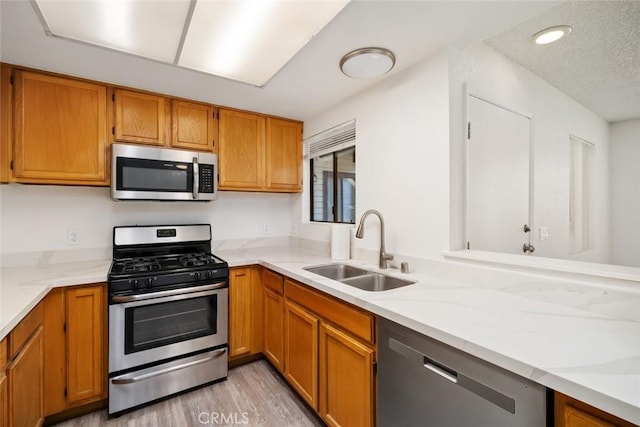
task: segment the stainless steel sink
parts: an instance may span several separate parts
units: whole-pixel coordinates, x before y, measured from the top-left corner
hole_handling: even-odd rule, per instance
[[[407,280],[360,268],[345,264],[336,263],[332,264],[303,268],[311,272],[340,282],[366,291],[378,292],[398,288],[416,283],[415,281]]]
[[[334,280],[341,281],[341,280],[353,277],[360,276],[370,273],[370,271],[349,265],[336,263],[337,264],[332,264],[303,268],[306,270],[311,272]]]
[[[341,282],[366,291],[371,291],[375,292],[389,290],[398,288],[416,283],[415,281],[407,280],[378,273],[373,273],[342,280]]]

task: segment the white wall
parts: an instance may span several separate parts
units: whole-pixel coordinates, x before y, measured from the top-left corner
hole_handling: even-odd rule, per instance
[[[449,146],[448,81],[448,62],[446,53],[442,52],[311,119],[305,122],[305,135],[312,135],[351,119],[356,119],[356,215],[358,219],[366,209],[376,209],[382,212],[386,226],[387,250],[393,253],[421,257],[438,257],[441,251],[448,248],[449,210],[448,185]],[[299,228],[298,233],[302,238],[329,241],[330,229],[328,225],[308,223],[308,192],[293,199],[291,209]],[[354,240],[356,247],[375,250],[379,247],[377,219],[368,218],[364,240]],[[308,165],[305,165],[305,179],[308,179]]]
[[[640,267],[640,119],[636,119],[610,124],[611,200],[611,235],[616,244],[612,246],[611,257],[611,262],[616,264]]]
[[[120,225],[133,225],[199,223],[208,223],[212,224],[214,241],[265,237],[288,236],[290,223],[289,206],[292,195],[257,193],[220,192],[217,200],[207,203],[185,202],[113,202],[108,188],[48,186],[10,184],[0,186],[0,255],[37,251],[66,250],[89,248],[110,248],[112,244],[112,227]],[[81,243],[77,246],[67,246],[67,233],[69,229],[78,230]],[[263,234],[263,223],[270,226],[270,235]]]
[[[533,115],[534,139],[534,182],[533,243],[536,248],[535,256],[562,258],[604,263],[609,263],[608,155],[609,151],[608,123],[593,112],[567,96],[524,68],[516,64],[483,43],[479,43],[464,49],[451,51],[451,84],[452,168],[451,182],[453,223],[451,236],[453,248],[462,248],[463,244],[464,204],[464,134],[462,130],[465,124],[463,83],[467,82],[469,90],[493,101],[517,111]],[[593,215],[593,249],[577,254],[569,254],[569,137],[570,133],[595,144],[594,184],[591,208]],[[538,229],[541,225],[549,227],[550,240],[538,241]]]

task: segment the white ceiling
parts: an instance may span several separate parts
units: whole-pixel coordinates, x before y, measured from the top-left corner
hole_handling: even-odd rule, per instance
[[[353,80],[341,74],[338,65],[340,58],[353,49],[370,46],[379,46],[391,49],[397,57],[396,67],[382,79],[394,75],[450,45],[461,47],[492,36],[554,6],[558,2],[530,1],[353,1],[303,48],[265,87],[259,88],[222,78],[68,40],[47,37],[30,3],[26,1],[4,1],[0,3],[1,26],[0,57],[3,62],[22,65],[222,105],[304,120],[312,117],[353,95],[378,82],[381,78],[367,81]]]
[[[563,3],[525,22],[486,41],[488,45],[530,70],[610,122],[640,118],[640,0],[619,1],[574,1]],[[573,31],[560,41],[547,45],[537,46],[529,42],[531,35],[545,28],[563,24],[570,25]]]

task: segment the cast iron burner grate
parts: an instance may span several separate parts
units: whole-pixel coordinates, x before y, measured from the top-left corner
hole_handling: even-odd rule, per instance
[[[204,266],[213,263],[211,256],[205,253],[196,253],[194,254],[190,254],[180,257],[179,261],[183,267],[191,267]]]
[[[154,257],[144,257],[142,258],[135,258],[131,260],[125,261],[123,265],[123,272],[128,273],[138,272],[155,271],[160,270],[161,266],[158,260]]]

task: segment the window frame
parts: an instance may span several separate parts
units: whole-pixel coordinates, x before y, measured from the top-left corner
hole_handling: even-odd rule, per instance
[[[357,182],[355,173],[343,172],[338,171],[338,154],[350,150],[354,150],[354,165],[355,163],[355,145],[353,146],[347,147],[325,154],[325,155],[332,154],[332,173],[333,177],[332,181],[333,195],[333,205],[331,206],[331,210],[333,221],[314,219],[314,194],[315,196],[313,179],[314,171],[313,165],[314,157],[309,157],[309,171],[310,183],[309,187],[310,191],[309,218],[310,222],[330,224],[355,224],[355,217],[353,218],[353,222],[339,221],[336,220],[338,216],[337,213],[338,211],[337,206],[338,194],[342,193],[338,188],[340,181],[340,175],[351,175]],[[324,175],[329,173],[329,171],[323,171],[323,182],[324,180]],[[325,188],[324,193],[328,194]],[[323,156],[315,156],[319,158]]]

